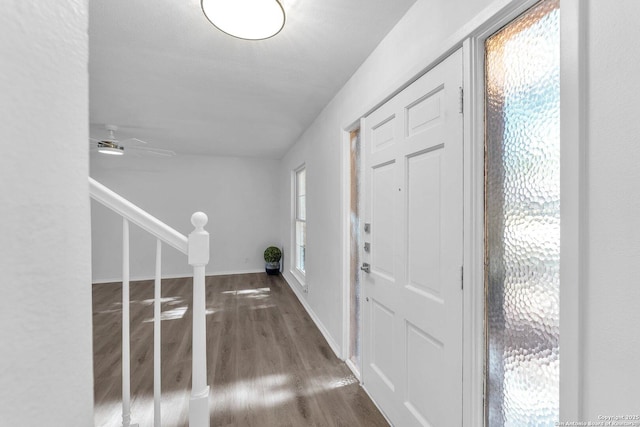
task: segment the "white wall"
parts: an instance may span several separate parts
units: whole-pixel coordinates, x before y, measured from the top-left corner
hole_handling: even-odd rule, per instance
[[[92,323],[91,310],[90,233],[86,139],[88,132],[88,74],[87,1],[70,0],[63,2],[26,3],[17,1],[3,2],[0,24],[0,125],[3,151],[0,157],[0,290],[0,424],[8,426],[70,426],[85,427],[93,424]]]
[[[290,188],[291,171],[304,162],[307,166],[307,275],[308,293],[298,293],[304,302],[313,313],[334,349],[341,353],[343,315],[342,308],[343,265],[342,250],[343,237],[342,222],[342,159],[343,129],[357,120],[369,110],[442,54],[445,41],[491,2],[486,0],[472,2],[461,0],[418,0],[326,107],[283,159],[279,186],[284,189]],[[286,253],[291,253],[290,193],[284,190],[281,197],[281,230]],[[285,271],[285,278],[291,283],[297,283],[292,275]]]
[[[229,158],[179,155],[172,158],[148,158],[106,156],[93,153],[91,157],[91,176],[186,236],[194,229],[189,220],[194,211],[203,211],[209,216],[209,222],[205,228],[211,235],[211,259],[206,274],[219,274],[264,271],[263,250],[270,245],[279,245],[278,170],[280,161],[249,158]],[[122,219],[94,200],[91,205],[92,215],[92,234],[93,282],[121,281]],[[130,270],[132,279],[153,278],[155,269],[155,239],[137,227],[131,226],[131,263]],[[163,249],[163,277],[192,275],[186,256],[164,244]]]
[[[587,196],[588,202],[586,248],[587,281],[583,285],[584,364],[583,368],[585,420],[597,420],[597,415],[640,414],[640,276],[638,269],[640,262],[640,146],[640,128],[638,98],[640,94],[640,52],[636,44],[640,36],[640,3],[630,0],[607,2],[590,0],[588,16],[588,133]]]

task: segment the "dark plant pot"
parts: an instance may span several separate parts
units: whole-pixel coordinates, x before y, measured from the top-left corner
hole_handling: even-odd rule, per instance
[[[278,275],[280,271],[280,262],[267,262],[265,266],[265,270],[268,275]]]

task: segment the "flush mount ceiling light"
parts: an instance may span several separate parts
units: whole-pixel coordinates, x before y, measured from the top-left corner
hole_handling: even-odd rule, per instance
[[[280,32],[285,22],[285,12],[279,0],[201,0],[201,7],[208,20],[218,29],[230,35],[241,39],[254,40],[262,40],[272,37]]]
[[[97,145],[99,153],[113,155],[124,155],[124,148],[120,146],[114,142],[110,141],[100,141]]]

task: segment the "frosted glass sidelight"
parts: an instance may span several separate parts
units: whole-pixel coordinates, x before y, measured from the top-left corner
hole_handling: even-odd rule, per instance
[[[360,129],[350,132],[350,298],[350,331],[349,358],[357,368],[360,366],[361,347],[360,326],[360,298],[361,290],[360,249],[363,243],[360,231],[360,207],[359,203],[361,187],[360,177],[361,151]]]
[[[553,426],[559,415],[559,258],[560,234],[559,55],[559,0],[543,0],[486,40],[486,189],[485,193],[486,237],[487,381],[487,426]]]

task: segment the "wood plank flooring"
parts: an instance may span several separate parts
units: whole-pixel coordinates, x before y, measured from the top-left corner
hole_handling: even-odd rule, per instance
[[[210,400],[211,426],[364,426],[371,427],[388,425],[345,364],[338,359],[282,277],[259,274],[206,277],[208,383],[211,387]],[[191,279],[168,279],[162,281],[162,427],[188,426],[188,406],[191,383]],[[93,301],[95,426],[121,426],[121,285],[117,283],[93,285]],[[153,425],[153,281],[131,282],[131,367],[132,421],[144,427]]]

